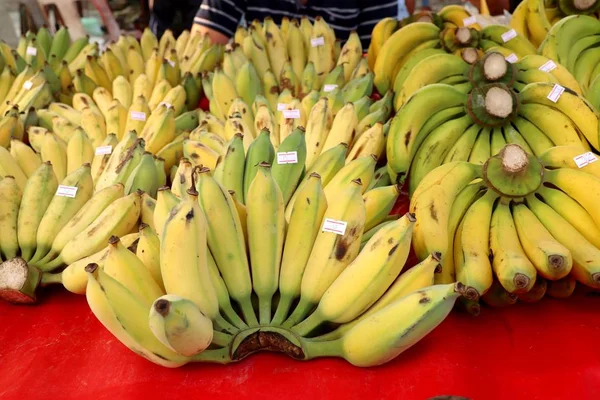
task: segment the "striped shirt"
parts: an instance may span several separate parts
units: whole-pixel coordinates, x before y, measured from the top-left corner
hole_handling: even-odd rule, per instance
[[[241,0],[203,0],[194,20],[195,23],[215,30],[231,38],[243,16],[249,22],[255,19],[261,20],[270,15],[278,25],[284,16],[298,19],[305,15],[313,22],[316,16],[322,16],[334,30],[338,39],[346,40],[351,31],[357,31],[366,50],[370,42],[371,32],[376,23],[386,17],[396,17],[398,10],[398,1],[382,0]]]

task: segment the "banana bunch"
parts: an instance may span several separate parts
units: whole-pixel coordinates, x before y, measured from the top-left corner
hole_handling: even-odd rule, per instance
[[[600,80],[597,79],[600,74],[598,66],[600,62],[600,54],[596,46],[598,33],[600,33],[600,21],[596,18],[586,15],[573,15],[564,18],[552,26],[539,49],[539,53],[552,59],[566,68],[572,74],[579,84],[583,93],[597,110],[600,105]]]
[[[525,0],[520,3],[515,10],[510,21],[510,26],[514,29],[521,35],[529,40],[534,46],[538,47],[542,44],[553,27],[563,18],[574,15],[590,16],[596,19],[600,18],[600,3],[596,1],[584,2],[577,0],[543,1],[545,0]]]
[[[456,161],[467,161],[477,164],[482,164],[493,155],[498,153],[506,144],[517,144],[537,157],[553,146],[577,145],[587,149],[598,149],[598,113],[586,100],[575,92],[556,83],[540,82],[519,86],[519,93],[500,82],[513,81],[529,71],[519,69],[529,63],[527,56],[518,64],[507,63],[499,53],[491,53],[484,58],[479,73],[474,66],[471,74],[483,77],[484,84],[477,86],[467,95],[455,87],[444,84],[431,84],[416,91],[411,98],[398,112],[390,124],[386,150],[389,174],[393,182],[402,183],[408,178],[409,192],[412,196],[426,175],[438,166]],[[495,78],[497,83],[485,83]],[[548,77],[559,78],[547,72]],[[472,80],[474,86],[478,81]]]
[[[463,161],[455,161],[436,168],[421,181],[412,198],[410,208],[417,218],[413,235],[413,245],[419,259],[426,259],[430,252],[441,252],[441,272],[436,278],[437,283],[460,281],[466,285],[466,297],[472,301],[482,300],[493,306],[513,304],[519,299],[523,301],[537,301],[547,293],[555,297],[568,297],[573,290],[576,282],[596,289],[600,288],[600,217],[596,206],[600,192],[600,167],[594,163],[599,157],[581,146],[562,146],[552,147],[537,157],[516,144],[508,144],[482,165]],[[550,291],[551,285],[557,289]]]

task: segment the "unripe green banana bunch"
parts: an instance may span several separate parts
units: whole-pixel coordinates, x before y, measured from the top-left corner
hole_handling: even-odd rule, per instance
[[[516,144],[508,144],[481,165],[464,161],[454,161],[434,169],[422,179],[413,195],[410,208],[415,214],[418,222],[414,228],[413,245],[418,258],[424,259],[432,252],[440,252],[442,271],[437,282],[444,283],[459,281],[466,285],[466,297],[472,301],[482,300],[493,306],[513,304],[518,297],[524,296],[531,301],[540,299],[544,292],[537,281],[575,281],[593,288],[600,288],[600,216],[594,204],[600,197],[600,168],[593,163],[599,158],[581,145],[552,147],[537,157]],[[535,294],[527,295],[533,289]]]

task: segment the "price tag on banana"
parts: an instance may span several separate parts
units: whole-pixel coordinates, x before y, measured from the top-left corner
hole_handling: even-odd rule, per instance
[[[141,121],[146,121],[146,114],[143,112],[135,111],[131,111],[130,115],[132,120]]]
[[[289,119],[296,119],[300,118],[300,110],[298,109],[291,109],[289,110],[283,110],[283,114],[284,118]]]
[[[23,88],[26,90],[28,90],[32,88],[33,84],[33,82],[28,80],[23,83]]]
[[[175,62],[171,60],[168,60],[167,58],[167,62],[168,62],[170,66],[174,68],[175,66]]]
[[[340,235],[344,235],[346,230],[347,224],[346,222],[332,219],[326,218],[323,224],[322,232],[327,232],[334,233]]]
[[[508,62],[512,64],[512,63],[516,63],[518,60],[518,56],[517,58],[516,54],[513,53],[506,57],[505,58]]]
[[[336,84],[325,84],[323,87],[323,91],[326,93],[330,92],[336,89],[339,86]]]
[[[37,49],[38,48],[29,46],[26,50],[26,54],[29,55],[36,56],[37,54]]]
[[[95,151],[95,155],[110,155],[112,152],[112,146],[110,145],[106,145],[108,146],[101,146],[96,148]]]
[[[297,164],[298,162],[297,152],[296,151],[292,151],[290,152],[278,152],[277,155],[277,163],[280,164]]]
[[[573,159],[578,167],[578,168],[582,168],[598,160],[597,156],[591,152],[587,152],[573,158]]]
[[[64,197],[75,198],[78,190],[78,188],[76,187],[69,186],[59,185],[58,190],[57,188],[56,196]]]
[[[476,17],[472,15],[473,16],[468,17],[463,19],[463,23],[464,27],[468,27],[472,25],[476,24]]]
[[[565,88],[560,85],[556,84],[555,84],[550,93],[548,94],[547,98],[553,102],[556,103],[559,99],[563,92],[564,92]]]
[[[502,34],[501,37],[504,43],[505,43],[516,37],[517,37],[517,33],[514,29],[510,29],[510,30]]]
[[[278,103],[277,106],[277,111],[282,111],[287,109],[287,104],[283,103]]]
[[[168,108],[172,108],[174,106],[171,104],[163,101],[158,104],[158,106],[164,106]]]
[[[323,46],[325,43],[324,37],[321,36],[316,38],[311,38],[311,45],[312,47],[316,47]]]
[[[538,69],[544,72],[550,72],[556,68],[557,67],[555,63],[551,60],[549,60],[541,66]]]

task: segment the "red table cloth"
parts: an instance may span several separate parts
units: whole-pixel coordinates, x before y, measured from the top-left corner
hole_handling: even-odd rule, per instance
[[[201,399],[213,394],[218,399],[380,399],[423,400],[438,395],[461,395],[476,400],[513,399],[600,400],[600,297],[579,293],[567,300],[546,299],[536,304],[521,304],[503,309],[483,308],[479,318],[456,311],[426,338],[391,362],[381,367],[365,369],[354,367],[342,359],[324,359],[302,362],[277,354],[256,354],[236,364],[226,365],[193,364],[171,370],[154,365],[125,348],[98,322],[88,308],[85,298],[58,289],[44,290],[38,306],[14,306],[0,302],[0,399]]]

